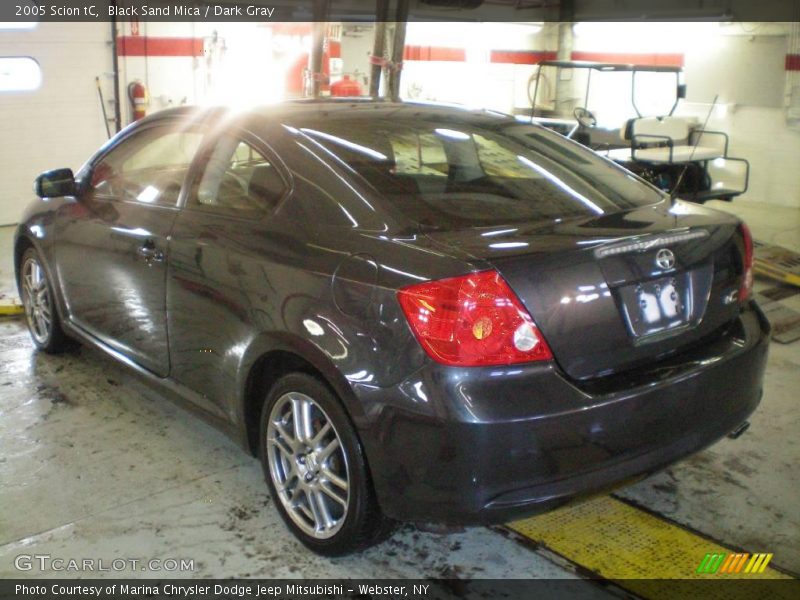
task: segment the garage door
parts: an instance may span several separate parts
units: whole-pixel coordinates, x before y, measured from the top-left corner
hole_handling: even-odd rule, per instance
[[[0,173],[0,224],[10,224],[19,221],[25,206],[32,196],[32,181],[39,172],[56,167],[78,168],[107,139],[94,78],[100,75],[105,93],[109,94],[113,87],[107,74],[112,70],[112,54],[110,44],[110,26],[106,23],[75,23],[67,27],[57,23],[40,23],[32,29],[0,29]]]

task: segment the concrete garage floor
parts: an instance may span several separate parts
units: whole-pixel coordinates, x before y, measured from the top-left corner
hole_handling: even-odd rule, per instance
[[[259,464],[220,433],[176,407],[97,352],[85,348],[62,356],[35,354],[21,319],[0,319],[0,577],[82,575],[77,573],[17,572],[13,561],[19,554],[46,554],[62,558],[194,559],[195,571],[168,575],[204,577],[388,577],[575,578],[574,572],[566,563],[495,530],[476,528],[453,534],[428,534],[406,524],[387,542],[360,555],[328,560],[311,555],[289,535],[269,501]],[[738,440],[726,440],[660,474],[620,491],[615,495],[733,548],[775,553],[771,563],[795,574],[800,573],[799,444],[800,414],[796,393],[800,383],[800,344],[771,347],[764,399],[747,433]],[[717,205],[746,217],[757,239],[800,249],[800,211],[743,203]],[[12,227],[0,229],[0,291],[9,290]],[[166,573],[127,571],[115,575],[155,577]],[[800,294],[786,303],[800,311]],[[587,581],[587,594],[605,594]],[[757,288],[774,285],[759,281]]]

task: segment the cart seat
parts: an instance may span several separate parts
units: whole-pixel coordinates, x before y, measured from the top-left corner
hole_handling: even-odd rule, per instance
[[[631,142],[630,147],[610,151],[609,156],[615,160],[626,161],[638,161],[663,164],[710,160],[726,156],[727,139],[725,135],[723,147],[716,147],[712,145],[693,145],[697,135],[701,136],[699,141],[706,141],[703,137],[704,133],[708,133],[709,141],[711,135],[721,135],[716,132],[706,132],[692,129],[690,121],[683,118],[671,116],[643,117],[630,120],[621,130],[622,139]]]

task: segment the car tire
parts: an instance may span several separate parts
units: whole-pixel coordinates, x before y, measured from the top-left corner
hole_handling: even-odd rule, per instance
[[[363,449],[348,416],[336,395],[319,379],[304,373],[294,373],[282,377],[269,390],[261,412],[259,443],[259,456],[273,501],[287,526],[304,545],[320,555],[338,556],[358,551],[381,541],[391,533],[392,522],[382,514],[373,490]]]
[[[18,287],[25,313],[26,322],[34,345],[41,351],[54,354],[64,352],[73,346],[73,342],[64,332],[58,310],[52,284],[44,267],[44,263],[36,249],[31,247],[24,252],[20,263]]]

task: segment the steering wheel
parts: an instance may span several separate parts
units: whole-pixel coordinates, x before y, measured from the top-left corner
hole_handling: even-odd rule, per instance
[[[576,107],[573,112],[573,115],[581,127],[588,128],[592,128],[596,126],[597,120],[595,116],[592,112],[587,109],[583,107]]]

